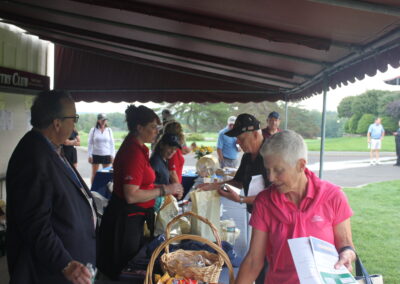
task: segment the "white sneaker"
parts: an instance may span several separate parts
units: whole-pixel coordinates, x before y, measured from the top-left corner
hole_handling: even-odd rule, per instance
[[[376,161],[376,165],[380,165],[381,164],[380,161]]]
[[[372,161],[370,161],[370,165],[373,166],[374,164],[374,162]]]

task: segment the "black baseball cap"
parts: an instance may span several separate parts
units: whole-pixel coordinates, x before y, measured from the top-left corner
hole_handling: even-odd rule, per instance
[[[268,118],[274,118],[279,119],[280,118],[280,114],[278,112],[275,111],[271,112],[268,116]]]
[[[230,137],[236,137],[245,132],[253,131],[261,129],[260,128],[260,122],[252,115],[245,113],[243,113],[238,116],[232,129],[231,130],[226,132],[225,135],[229,136]]]
[[[167,133],[163,135],[161,139],[161,142],[169,146],[172,146],[177,147],[181,149],[181,146],[179,142],[179,137],[176,135],[169,133]]]

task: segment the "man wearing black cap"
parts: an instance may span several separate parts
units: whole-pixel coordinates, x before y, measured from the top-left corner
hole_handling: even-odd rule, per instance
[[[280,121],[280,116],[278,112],[274,111],[268,115],[267,122],[267,127],[263,129],[262,130],[262,134],[265,139],[269,138],[270,137],[274,134],[281,131],[280,127],[279,129]]]
[[[221,189],[222,183],[214,183],[201,185],[198,187],[207,190],[218,189],[219,194],[233,201],[246,204],[248,212],[251,213],[252,209],[252,204],[256,196],[248,196],[249,186],[253,176],[263,175],[265,187],[269,185],[266,171],[263,163],[263,159],[259,153],[259,149],[260,149],[264,140],[260,127],[260,122],[252,115],[244,113],[238,116],[232,129],[224,134],[230,137],[237,137],[237,142],[245,154],[242,157],[238,171],[233,179],[224,183],[228,185],[225,190]],[[229,188],[229,185],[244,189],[245,196],[241,196]]]
[[[252,115],[245,113],[238,116],[232,129],[224,134],[231,137],[237,137],[237,141],[244,153],[241,160],[240,166],[233,179],[229,181],[221,183],[212,183],[200,185],[199,188],[206,190],[218,190],[220,195],[235,202],[245,203],[247,207],[247,212],[252,213],[252,205],[257,195],[252,196],[248,196],[250,183],[253,177],[256,176],[262,175],[264,182],[264,188],[266,188],[270,183],[268,179],[266,170],[264,166],[263,159],[259,152],[264,140],[260,127],[260,122]],[[265,273],[266,272],[268,265],[266,261],[262,271],[254,283],[264,283]],[[244,189],[245,196],[241,196],[231,189],[229,185]],[[223,188],[220,188],[224,183],[228,185]]]

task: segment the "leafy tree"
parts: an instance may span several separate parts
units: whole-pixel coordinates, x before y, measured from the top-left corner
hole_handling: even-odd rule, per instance
[[[339,119],[338,114],[338,113],[330,111],[328,111],[326,115],[326,129],[325,136],[331,138],[338,137],[342,137],[343,135],[344,129],[344,125],[347,120],[345,119]]]
[[[391,132],[395,132],[398,128],[398,122],[394,119],[392,117],[386,116],[382,116],[381,118],[381,122],[385,130],[385,133],[388,135],[393,133]]]
[[[265,124],[266,118],[269,112],[274,110],[281,112],[276,103],[266,102],[262,102],[260,103],[244,103],[246,104],[238,103],[231,104],[221,103],[205,103],[201,104],[195,103],[173,103],[164,105],[155,111],[161,113],[162,109],[166,108],[171,110],[177,120],[182,123],[186,132],[208,132],[212,131],[216,132],[225,127],[228,117],[234,115],[236,116],[242,113],[250,113],[259,119],[262,124]]]
[[[359,119],[356,132],[358,134],[366,134],[368,130],[370,124],[374,122],[375,118],[375,116],[371,114],[365,114]]]
[[[357,114],[353,114],[351,118],[350,117],[348,126],[349,130],[349,133],[356,133],[358,125],[358,122],[361,117],[361,115]]]
[[[353,114],[356,114],[360,116],[366,113],[369,113],[377,116],[378,114],[378,103],[379,97],[385,93],[385,91],[374,90],[370,90],[359,96],[355,97],[351,109]]]
[[[390,116],[398,120],[400,119],[400,100],[397,100],[390,103],[386,106],[385,113]]]
[[[97,113],[81,113],[80,116],[79,120],[77,124],[77,128],[78,132],[84,132],[89,133],[90,129],[96,125],[97,119]],[[107,116],[108,119],[107,124],[109,126],[114,130],[123,130],[127,131],[127,128],[125,120],[125,114],[119,113],[108,113]]]
[[[395,101],[399,101],[400,99],[400,92],[387,92],[379,97],[378,106],[378,111],[379,115],[386,115],[393,116],[389,113],[386,113],[387,107],[390,104]]]
[[[353,114],[352,109],[352,105],[356,97],[354,96],[350,96],[342,99],[337,108],[338,116],[340,118],[344,117],[346,118],[350,118]]]
[[[123,113],[110,113],[108,114],[107,115],[108,121],[108,125],[114,129],[117,130],[122,130],[126,131],[128,130],[127,125],[125,119],[125,114]]]
[[[303,109],[295,107],[288,107],[288,128],[297,132],[305,138],[314,138],[320,136],[320,120],[321,114],[317,111],[310,111]]]
[[[345,123],[344,128],[344,132],[347,133],[351,133],[350,128],[350,119],[348,119]]]

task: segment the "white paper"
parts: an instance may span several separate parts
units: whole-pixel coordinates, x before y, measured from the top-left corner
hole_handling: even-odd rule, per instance
[[[303,238],[297,238],[288,240],[289,245],[299,279],[301,284],[333,284],[340,283],[347,284],[352,283],[356,284],[357,282],[345,266],[335,270],[334,266],[338,260],[339,257],[337,252],[335,246],[327,242],[314,237],[305,237]]]
[[[321,283],[318,271],[316,267],[312,250],[310,244],[309,237],[302,237],[304,238],[289,239],[288,241],[291,252],[295,266],[300,282],[300,283],[319,284]]]
[[[334,245],[332,244],[314,237],[310,237],[310,242],[314,257],[317,269],[323,281],[322,283],[357,283],[354,278],[345,266],[340,267],[339,269],[335,269],[334,266],[338,260],[339,256]]]
[[[249,185],[248,196],[256,196],[257,194],[265,189],[265,184],[264,179],[262,175],[255,175],[257,176],[252,176],[252,177],[251,181]]]

